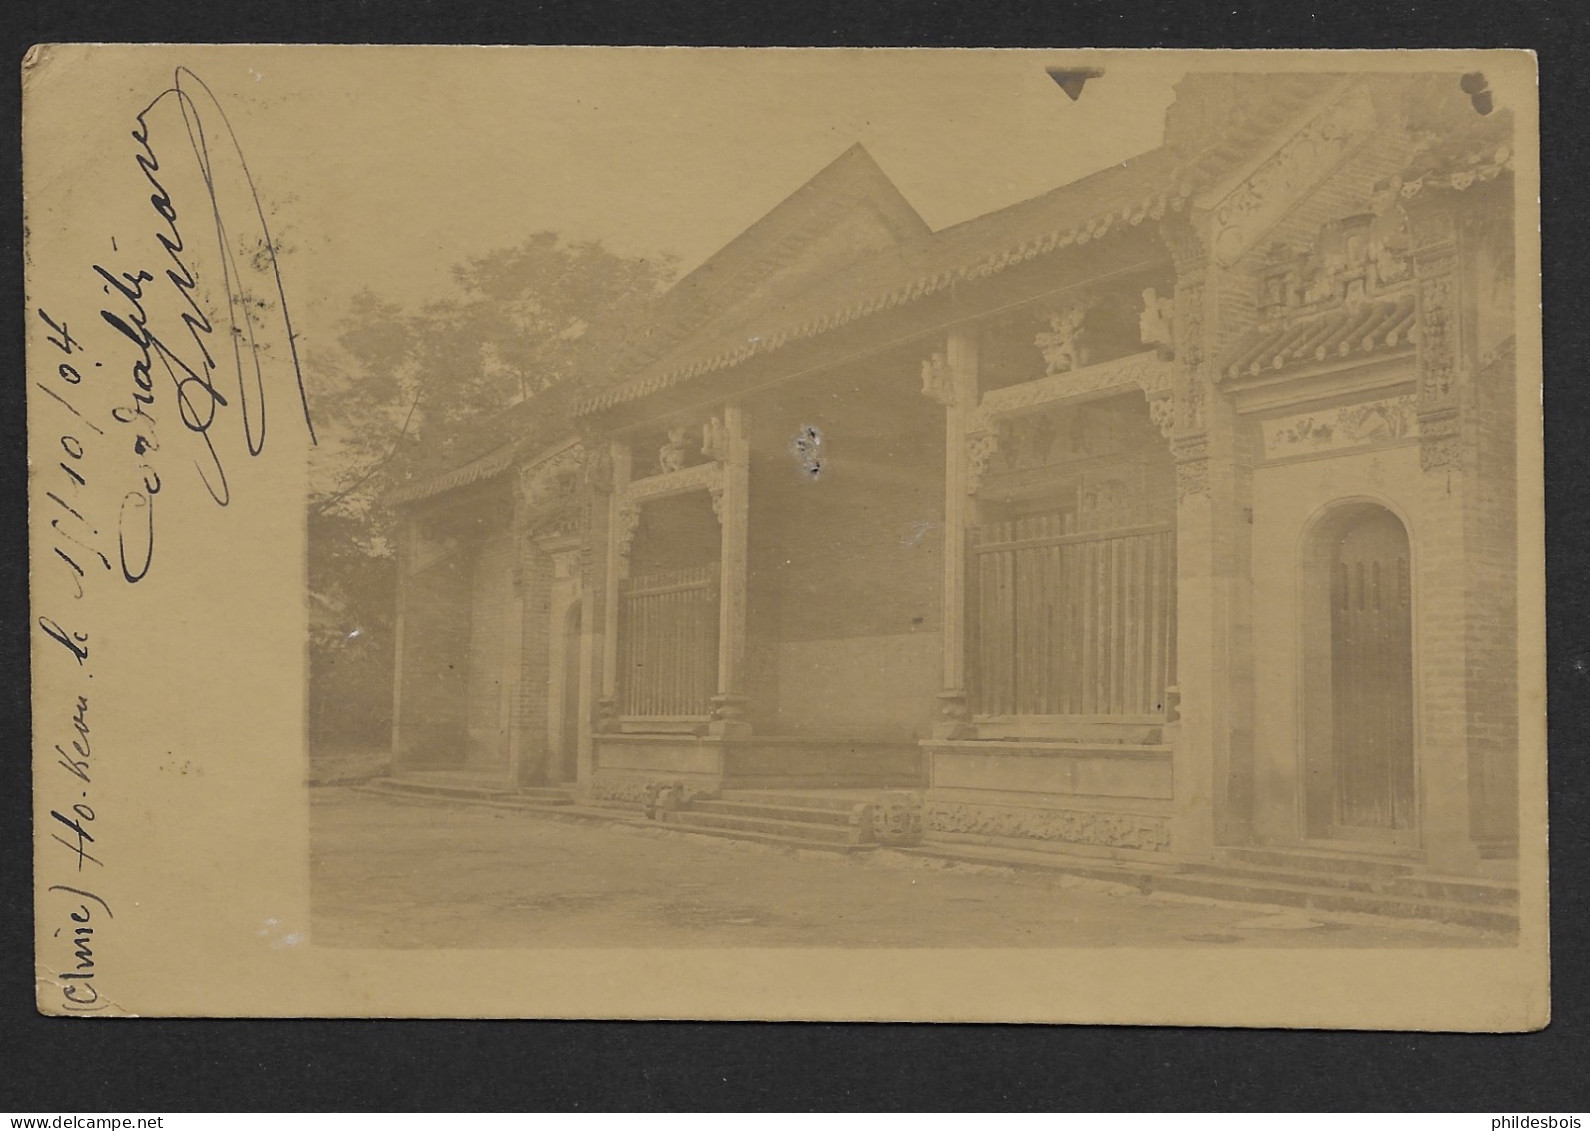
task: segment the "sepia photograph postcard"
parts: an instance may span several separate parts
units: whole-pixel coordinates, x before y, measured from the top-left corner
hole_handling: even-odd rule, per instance
[[[48,1015],[858,1020],[1526,1031],[1549,1023],[1538,99],[1530,52],[38,45],[22,60],[37,1009]]]

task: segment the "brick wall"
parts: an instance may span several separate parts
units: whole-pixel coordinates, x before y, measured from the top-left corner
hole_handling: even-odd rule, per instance
[[[551,573],[551,558],[533,543],[522,539],[517,546],[521,615],[518,680],[516,685],[513,740],[518,780],[526,785],[542,781],[547,757],[548,712],[551,708],[548,698]]]
[[[469,633],[468,594],[468,557],[458,552],[406,573],[400,584],[400,639],[397,677],[399,681],[394,759],[397,769],[460,765],[465,750],[465,716]],[[405,570],[413,555],[403,554]]]
[[[498,768],[506,766],[508,729],[506,681],[510,678],[509,656],[511,592],[511,540],[506,531],[482,541],[476,548],[470,583],[470,624],[468,670],[468,743],[466,761],[472,768]]]
[[[943,465],[923,466],[943,451],[937,446],[896,463],[885,450],[852,455],[839,436],[831,470],[810,483],[796,480],[782,463],[753,467],[748,616],[749,686],[754,727],[784,734],[810,730],[914,736],[931,724],[939,678],[942,571]]]

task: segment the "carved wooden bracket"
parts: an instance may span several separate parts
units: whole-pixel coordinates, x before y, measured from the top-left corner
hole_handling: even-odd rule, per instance
[[[1151,417],[1165,434],[1175,363],[1161,357],[1157,350],[1153,350],[1077,369],[1054,373],[1046,377],[985,393],[967,425],[967,492],[975,494],[999,443],[999,426],[1005,420],[1079,398],[1088,398],[1111,392],[1141,389],[1148,401]]]
[[[713,416],[703,425],[703,441],[701,452],[710,459],[721,463],[729,458],[732,438],[728,428],[720,416]]]
[[[956,401],[954,373],[944,352],[938,350],[922,363],[922,393],[945,407],[953,406]]]
[[[633,480],[622,493],[625,499],[639,503],[698,490],[704,490],[721,483],[722,467],[715,463],[706,463],[645,478]]]
[[[702,490],[711,492],[715,514],[720,511],[724,474],[723,464],[714,462],[702,464],[632,481],[617,496],[616,523],[613,533],[619,558],[626,558],[645,503],[667,497]]]
[[[1069,400],[1138,388],[1151,398],[1170,390],[1174,364],[1159,357],[1157,351],[1151,350],[1140,353],[988,392],[983,395],[969,426],[971,432],[989,430],[998,419],[1039,409]]]
[[[638,501],[627,498],[621,498],[616,502],[613,536],[617,553],[621,559],[626,559],[629,553],[634,535],[640,521],[641,507]]]

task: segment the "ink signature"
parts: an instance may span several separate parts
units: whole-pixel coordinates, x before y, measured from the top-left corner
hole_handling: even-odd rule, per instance
[[[203,443],[194,466],[214,503],[228,507],[232,495],[218,425],[235,411],[248,456],[257,457],[265,450],[268,428],[267,391],[290,373],[311,443],[315,438],[298,350],[274,241],[260,195],[231,123],[209,86],[187,67],[177,67],[172,83],[136,114],[134,158],[147,187],[161,257],[155,265],[116,270],[97,263],[93,268],[116,309],[101,309],[101,319],[133,345],[131,400],[112,411],[114,421],[137,429],[132,445],[142,482],[123,496],[118,527],[123,576],[132,583],[146,576],[154,555],[154,497],[161,491],[161,478],[147,457],[158,450],[156,375],[165,374],[183,427]],[[169,157],[162,132],[174,133],[178,114],[193,167],[162,165]],[[177,201],[172,178],[196,173],[203,183],[204,201],[195,207]],[[220,277],[203,287],[194,263],[199,255],[211,259]],[[197,211],[204,234],[201,245],[187,225],[189,211]]]

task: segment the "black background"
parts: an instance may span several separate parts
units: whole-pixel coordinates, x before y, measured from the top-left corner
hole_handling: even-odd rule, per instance
[[[1586,1002],[1585,900],[1590,594],[1585,587],[1590,467],[1586,316],[1585,108],[1590,104],[1590,4],[1497,2],[1167,3],[1027,2],[901,3],[894,0],[722,4],[309,0],[216,4],[9,0],[0,52],[4,214],[0,229],[4,375],[0,382],[0,502],[4,510],[3,594],[0,782],[0,1111],[431,1110],[1366,1110],[1583,1111],[1590,1107]],[[58,41],[703,44],[720,45],[1254,47],[1529,47],[1539,52],[1542,102],[1552,868],[1553,1024],[1539,1034],[1498,1036],[1013,1026],[353,1021],[87,1021],[38,1017],[33,1010],[26,577],[19,61],[29,44]]]

